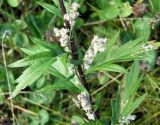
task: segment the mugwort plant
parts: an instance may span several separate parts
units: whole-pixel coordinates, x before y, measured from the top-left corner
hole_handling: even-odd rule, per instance
[[[49,87],[53,90],[67,90],[71,93],[67,93],[68,95],[73,94],[74,101],[79,109],[79,112],[83,111],[86,114],[81,117],[81,123],[75,120],[71,121],[77,125],[86,123],[93,124],[98,123],[103,125],[103,121],[101,121],[101,114],[98,110],[101,108],[99,105],[101,98],[100,94],[97,94],[97,98],[95,100],[92,96],[91,90],[87,80],[87,76],[100,71],[119,72],[123,74],[122,82],[119,85],[118,90],[116,95],[116,99],[111,101],[112,111],[112,117],[110,121],[112,125],[118,124],[123,125],[128,124],[136,119],[136,115],[132,114],[133,112],[140,104],[145,98],[146,94],[141,95],[137,99],[136,94],[137,90],[139,87],[143,77],[140,73],[140,69],[139,60],[144,60],[148,58],[147,52],[157,49],[160,45],[159,43],[154,41],[144,42],[142,37],[134,40],[129,41],[122,45],[117,45],[116,43],[118,40],[119,34],[119,30],[110,40],[106,36],[102,36],[95,34],[93,36],[89,48],[83,53],[81,48],[76,44],[78,44],[74,37],[75,31],[76,33],[75,27],[78,16],[82,16],[81,15],[78,10],[81,7],[79,3],[75,2],[72,3],[61,0],[54,0],[54,6],[46,3],[40,2],[37,3],[50,12],[53,13],[61,19],[63,20],[64,24],[58,27],[54,26],[52,30],[53,30],[53,35],[58,39],[59,43],[49,43],[44,40],[35,37],[31,37],[32,41],[35,45],[36,50],[23,48],[22,51],[28,56],[9,65],[9,67],[27,67],[22,74],[16,81],[18,84],[13,92],[9,98],[10,99],[14,98],[22,90],[31,85],[41,77],[45,73],[53,75],[62,82],[55,83]],[[134,62],[130,68],[126,69],[122,66],[119,65],[121,62],[132,61]],[[99,92],[101,90],[96,90]]]

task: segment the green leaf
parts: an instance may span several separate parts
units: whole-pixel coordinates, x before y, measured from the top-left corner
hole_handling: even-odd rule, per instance
[[[1,64],[0,66],[0,82],[4,80],[5,78],[5,69]]]
[[[122,3],[120,7],[120,13],[119,13],[121,17],[127,17],[131,15],[132,13],[132,8],[129,3],[130,2],[124,2],[126,3]]]
[[[126,117],[127,116],[131,114],[140,104],[145,98],[147,94],[145,94],[143,95],[134,101],[130,101],[125,107],[122,113],[122,116]]]
[[[115,101],[112,100],[111,102],[112,114],[112,120],[111,125],[115,125],[117,120],[116,116],[117,116],[115,108]]]
[[[145,43],[142,43],[142,38],[137,39],[133,41],[131,41],[119,47],[115,46],[112,45],[116,42],[117,37],[116,39],[115,37],[115,39],[113,39],[108,47],[108,50],[97,55],[98,57],[95,58],[96,60],[95,64],[92,66],[95,67],[102,65],[106,65],[108,63],[119,62],[126,61],[130,61],[136,59],[145,59],[145,54],[141,55],[141,54],[145,52],[145,51],[142,46]],[[118,33],[116,37],[120,36],[118,35]]]
[[[40,46],[49,50],[52,50],[58,54],[62,53],[62,49],[59,47],[61,46],[57,46],[59,45],[55,43],[53,44],[47,43],[47,42],[42,40],[35,37],[32,37],[31,39],[35,44]]]
[[[143,39],[146,43],[147,42],[150,36],[151,29],[150,31],[151,28],[150,23],[150,19],[144,18],[146,19],[141,19],[137,20],[134,24],[135,32],[136,37],[138,38],[139,37],[143,37]]]
[[[118,40],[120,33],[120,31],[118,31],[114,36],[108,43],[107,45],[106,54],[110,52],[110,51],[113,47],[114,45]]]
[[[15,62],[8,65],[8,67],[22,67],[30,65],[35,61],[31,60],[28,60],[28,58],[24,58],[24,59],[19,60]]]
[[[86,122],[83,120],[84,119],[79,116],[75,115],[73,117],[72,115],[72,119],[71,117],[72,121],[73,121],[77,123],[79,124],[77,125],[82,125]]]
[[[104,0],[96,0],[96,3],[100,9],[97,11],[98,16],[99,14],[100,19],[104,20],[107,19],[112,19],[116,18],[119,14],[120,8],[119,10],[119,6],[121,6],[121,0],[108,1]]]
[[[160,87],[159,87],[157,82],[150,76],[147,74],[146,76],[149,81],[150,84],[154,91],[157,87],[158,90],[160,90]]]
[[[22,50],[24,54],[25,52],[25,54],[30,56],[31,55],[38,54],[36,53],[47,51],[53,51],[53,53],[57,53],[55,51],[47,49],[39,45],[35,45],[27,48],[21,48],[21,52]]]
[[[67,64],[68,60],[68,53],[65,53],[60,56],[58,57],[57,58],[56,62],[51,66],[53,67],[62,74],[66,77],[67,77],[71,74],[68,73],[67,67],[68,68]]]
[[[99,8],[103,9],[107,7],[105,5],[109,4],[108,3],[108,1],[104,0],[97,0],[95,1]]]
[[[144,60],[148,58],[147,53],[145,49],[143,47],[144,45],[143,38],[139,38],[139,39],[134,40],[127,43],[119,47],[113,46],[108,53],[104,52],[106,53],[106,58],[104,59],[103,53],[100,53],[100,56],[99,54],[97,59],[96,57],[96,62],[91,68],[86,71],[86,74],[94,71],[103,70],[109,71],[122,72],[126,72],[123,67],[119,66],[115,64],[111,64],[113,63],[125,61],[138,60]],[[149,43],[154,47],[148,51],[151,51],[158,48],[158,44],[156,47],[154,42],[154,46],[152,42]],[[99,59],[100,61],[97,60]]]
[[[16,19],[13,25],[14,25],[14,28],[15,26],[17,30],[23,30],[27,28],[27,22],[26,24],[25,20],[21,19]]]
[[[56,54],[52,51],[44,51],[42,52],[41,52],[28,56],[28,59],[31,60],[35,60],[41,58],[52,58],[56,56]]]
[[[116,5],[110,6],[112,5],[108,6],[105,8],[105,9],[98,13],[98,15],[99,15],[101,19],[113,19],[117,17],[119,13],[119,10],[117,6]]]
[[[139,62],[137,61],[135,61],[131,67],[131,69],[129,73],[125,75],[126,80],[124,94],[124,103],[128,102],[128,101],[133,99],[135,95],[137,90],[139,87],[140,83],[142,79],[142,75],[139,79],[140,69]]]
[[[37,61],[40,60],[46,59],[50,59],[54,57],[55,56],[57,56],[53,53],[55,52],[49,51],[43,51],[45,52],[40,52],[29,56],[23,59],[17,61],[8,65],[10,67],[21,67],[26,66],[32,64]]]
[[[29,42],[27,35],[23,33],[19,32],[17,33],[16,33],[14,37],[13,38],[13,39],[15,43],[16,47],[22,47],[26,46]]]
[[[153,10],[155,13],[159,13],[160,11],[160,6],[159,2],[160,2],[159,0],[151,0],[153,1],[149,1],[151,2],[153,6]]]
[[[33,36],[35,36],[39,38],[42,38],[43,34],[40,25],[41,27],[39,19],[36,19],[38,18],[34,15],[29,15],[28,13],[26,20],[27,24],[29,27]]]
[[[27,48],[20,48],[23,53],[27,55],[32,55],[33,53],[33,49],[31,50]]]
[[[79,65],[80,65],[84,62],[81,60],[70,60],[70,63],[76,66]]]
[[[36,62],[26,69],[23,73],[16,81],[18,84],[13,92],[9,98],[10,98],[10,99],[15,97],[20,91],[33,83],[39,78],[40,78],[40,77],[43,73],[47,71],[47,69],[57,60],[54,58],[50,59],[45,59],[41,61]]]
[[[53,0],[54,4],[58,7],[59,7],[59,1],[57,0]],[[66,2],[65,0],[64,2]]]
[[[60,9],[58,8],[54,5],[53,5],[46,3],[40,2],[36,2],[48,11],[60,17],[62,17]]]
[[[1,106],[4,102],[4,99],[2,95],[0,95],[0,104]],[[1,88],[0,89],[0,94],[3,94],[3,92]]]
[[[121,90],[120,86],[119,86],[116,96],[116,100],[115,101],[111,101],[112,112],[112,116],[111,125],[115,125],[117,122],[119,118],[120,114],[120,96]]]
[[[122,58],[123,56],[123,61],[126,55],[126,59],[130,57],[134,58],[132,59],[137,58],[133,56],[137,54],[139,54],[138,50],[142,50],[142,44],[143,46],[142,39],[143,38],[140,38],[129,42],[128,42],[125,44],[119,47],[112,48],[112,50],[108,54],[106,58],[107,61],[113,61],[113,60],[117,62],[116,60],[122,61],[121,57]]]
[[[19,3],[19,1],[17,0],[7,0],[8,4],[12,7],[18,7]]]
[[[48,72],[53,75],[60,79],[60,81],[55,83],[52,87],[52,89],[61,90],[69,90],[73,92],[80,92],[80,90],[75,84],[71,82],[62,74],[56,69],[52,67],[48,69]]]
[[[101,92],[99,93],[98,94],[96,97],[95,109],[96,111],[99,107],[100,109],[100,106],[102,102],[103,94]]]
[[[45,125],[49,120],[49,115],[47,111],[42,109],[42,110],[39,111],[40,119],[40,125]]]
[[[86,71],[86,74],[96,71],[101,71],[99,70],[104,71],[111,71],[116,72],[127,73],[127,71],[122,67],[118,65],[114,64],[106,63],[102,63],[104,64],[97,65],[92,67]]]

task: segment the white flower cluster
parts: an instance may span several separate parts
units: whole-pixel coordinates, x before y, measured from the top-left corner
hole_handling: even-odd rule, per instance
[[[135,120],[136,119],[136,115],[130,115],[126,117],[121,117],[123,118],[119,120],[120,125],[129,124],[130,122]]]
[[[105,45],[107,41],[107,39],[105,38],[100,38],[96,35],[94,35],[94,37],[91,43],[91,45],[87,51],[84,57],[84,69],[88,69],[93,61],[93,60],[97,53],[105,50]]]
[[[78,95],[77,96],[78,100],[81,106],[86,113],[87,116],[89,120],[95,120],[95,115],[92,109],[92,107],[90,97],[86,92],[82,92]]]
[[[142,46],[146,51],[152,50],[153,48],[153,47],[148,41],[146,44]]]
[[[62,47],[64,47],[64,48],[67,52],[69,49],[68,48],[68,44],[70,40],[70,36],[67,34],[69,34],[69,30],[64,28],[61,29],[55,28],[53,30],[56,37],[59,37],[59,40]]]
[[[79,12],[77,12],[80,6],[78,3],[72,3],[71,8],[70,6],[68,14],[65,14],[64,17],[65,20],[69,21],[69,22],[71,26],[72,27],[75,23],[75,19],[79,16]]]

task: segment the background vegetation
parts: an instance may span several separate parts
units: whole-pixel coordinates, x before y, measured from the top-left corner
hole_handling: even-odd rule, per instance
[[[76,0],[81,4],[80,15],[76,21],[74,36],[75,36],[77,46],[82,49],[83,54],[89,46],[94,34],[102,36],[106,36],[109,41],[117,36],[117,45],[122,45],[127,42],[141,37],[145,42],[154,40],[159,42],[160,38],[160,0]],[[67,92],[69,91],[54,91],[52,88],[48,89],[52,84],[59,82],[56,78],[46,73],[33,84],[21,91],[16,97],[12,99],[13,103],[13,112],[11,106],[11,101],[6,99],[9,97],[9,89],[7,82],[4,60],[2,56],[2,50],[1,48],[0,61],[0,114],[12,120],[12,114],[14,114],[16,123],[20,125],[53,125],[63,125],[71,124],[71,121],[75,121],[77,120],[81,123],[83,123],[82,117],[84,114],[76,108],[72,100],[72,95]],[[11,34],[4,40],[5,54],[7,65],[25,57],[26,55],[22,52],[21,48],[26,48],[37,51],[33,43],[30,38],[33,36],[47,41],[52,44],[58,41],[54,36],[52,30],[55,26],[59,27],[63,25],[63,20],[57,16],[50,10],[45,9],[41,6],[43,2],[50,4],[53,4],[53,0],[0,0],[0,43],[2,43],[4,33],[7,29]],[[137,116],[135,121],[130,124],[137,125],[160,125],[160,76],[160,69],[159,67],[160,63],[159,50],[155,50],[147,53],[150,58],[144,61],[141,61],[139,67],[137,67],[143,75],[140,86],[136,94],[136,98],[146,93],[147,93],[146,97],[139,107],[132,113]],[[123,74],[103,71],[89,74],[87,78],[90,90],[93,96],[93,102],[95,102],[96,98],[100,98],[98,104],[100,108],[99,111],[103,124],[110,124],[112,114],[111,111],[111,101],[115,99],[118,88],[118,86],[122,81]],[[8,68],[8,72],[11,90],[13,91],[17,84],[15,81],[21,74],[24,69],[23,67],[21,68]],[[118,63],[126,68],[131,66],[132,62]],[[138,74],[138,69],[132,74]]]

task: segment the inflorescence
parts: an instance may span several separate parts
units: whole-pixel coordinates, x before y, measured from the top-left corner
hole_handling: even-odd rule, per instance
[[[59,41],[61,45],[65,50],[65,51],[69,51],[68,44],[69,46],[70,38],[70,34],[69,36],[70,30],[66,28],[64,28],[60,29],[56,28],[53,29],[55,36],[59,38]],[[70,24],[72,28],[75,23],[75,19],[79,16],[79,12],[77,12],[79,7],[81,6],[77,3],[73,3],[70,8],[68,13],[64,15],[64,20],[67,20]]]
[[[92,63],[94,59],[94,58],[98,52],[101,52],[105,50],[105,45],[107,41],[107,39],[105,38],[101,38],[96,35],[94,35],[94,37],[91,43],[91,45],[87,51],[84,57],[84,69],[88,69]]]
[[[83,91],[85,92],[82,92],[77,96],[78,100],[79,101],[82,108],[86,113],[87,116],[89,120],[95,120],[95,115],[92,109],[91,101],[90,98],[89,94],[86,93],[88,92]]]
[[[119,121],[120,125],[129,124],[130,122],[135,120],[136,119],[136,115],[129,115],[126,117],[122,117]]]
[[[55,34],[55,36],[59,38],[59,41],[61,45],[65,50],[66,51],[70,50],[68,48],[68,44],[70,40],[70,36],[67,34],[69,34],[69,30],[65,28],[60,29],[56,28],[53,29],[53,30]]]
[[[80,6],[78,3],[73,3],[68,10],[67,14],[64,15],[64,20],[68,21],[71,27],[71,29],[64,28],[60,29],[56,28],[53,29],[55,36],[59,38],[59,41],[61,45],[64,49],[65,51],[69,51],[69,42],[71,42],[70,35],[71,30],[75,23],[75,19],[79,16],[79,14],[78,10]],[[105,46],[107,39],[105,38],[99,38],[99,37],[95,35],[92,41],[91,45],[85,55],[84,60],[84,65],[85,69],[88,69],[92,62],[94,58],[97,53],[105,50]],[[86,117],[87,116],[89,120],[95,120],[95,115],[92,109],[91,99],[89,93],[88,95],[87,91],[84,91],[77,95],[78,102],[79,104],[86,113]],[[81,84],[78,81],[78,77],[74,77],[73,79],[76,85],[77,84]],[[70,65],[70,68],[68,69],[71,74],[73,74],[73,65]]]
[[[64,19],[68,21],[70,24],[72,28],[75,23],[75,19],[79,16],[78,8],[79,10],[80,5],[77,3],[73,3],[69,9],[68,8],[68,13],[64,15]]]

